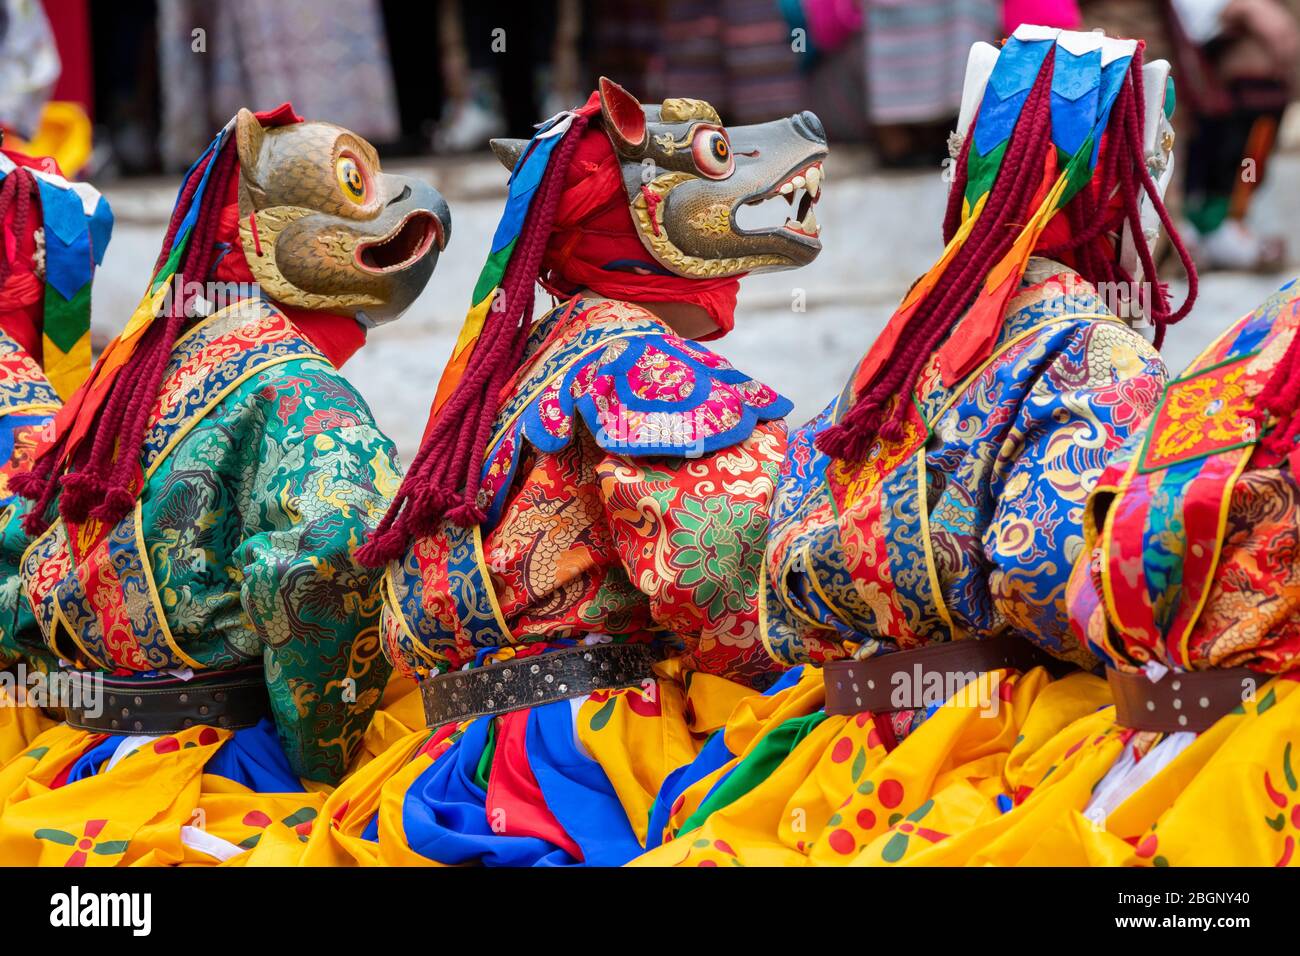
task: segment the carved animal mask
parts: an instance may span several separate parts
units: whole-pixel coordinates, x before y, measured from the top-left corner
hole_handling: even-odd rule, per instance
[[[352,315],[365,325],[377,325],[396,319],[423,290],[450,235],[451,220],[447,203],[432,186],[413,178],[383,173],[375,149],[361,137],[329,123],[309,122],[264,129],[250,111],[239,110],[236,131],[240,170],[239,199],[241,238],[250,269],[268,297],[282,303],[308,309]]]
[[[815,114],[805,111],[788,118],[755,125],[724,127],[714,107],[698,99],[669,99],[658,105],[644,106],[620,86],[603,77],[598,84],[602,123],[619,158],[632,218],[642,243],[659,264],[678,276],[715,278],[798,267],[811,262],[822,249],[814,210],[824,179],[822,163],[828,153],[824,128]],[[512,169],[527,144],[524,140],[494,140],[491,145],[503,164]],[[784,222],[762,219],[770,209]]]

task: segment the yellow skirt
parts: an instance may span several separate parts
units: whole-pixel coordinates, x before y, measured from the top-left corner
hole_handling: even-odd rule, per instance
[[[0,858],[10,865],[100,866],[151,865],[286,864],[297,859],[325,800],[324,792],[260,793],[230,778],[205,771],[205,767],[233,732],[199,726],[161,738],[111,738],[58,724],[38,735],[0,767]],[[111,753],[90,773],[71,773],[90,752]]]
[[[4,686],[0,686],[0,766],[4,765],[9,759],[26,750],[39,735],[55,725],[56,721],[46,715],[40,708],[19,704]]]
[[[437,865],[439,862],[509,862],[519,866],[536,861],[517,847],[532,838],[543,849],[568,846],[581,859],[581,850],[599,846],[598,826],[564,828],[582,814],[583,807],[546,804],[565,788],[539,786],[539,781],[596,772],[600,790],[607,798],[600,806],[615,816],[626,839],[644,844],[650,810],[667,773],[692,761],[710,732],[722,727],[736,704],[753,694],[747,687],[701,673],[687,674],[676,659],[658,665],[652,694],[643,687],[595,694],[582,701],[543,705],[561,722],[548,725],[574,752],[556,757],[556,750],[537,746],[538,725],[529,723],[541,707],[498,717],[479,718],[433,732],[423,727],[398,734],[419,712],[418,693],[396,694],[377,718],[364,747],[368,754],[363,764],[326,799],[320,825],[313,829],[301,861],[305,865]],[[438,858],[413,846],[420,836],[407,831],[408,820],[432,820],[445,811],[451,796],[420,783],[432,770],[443,770],[454,759],[479,772],[482,786],[472,782],[456,791],[455,813],[463,814],[464,832],[440,823],[444,847],[454,843],[458,856]]]
[[[688,788],[674,805],[665,843],[633,862],[639,865],[842,865],[857,862],[867,847],[879,846],[883,862],[897,863],[958,833],[1000,816],[1024,789],[1024,767],[1036,750],[1055,737],[1059,730],[1110,701],[1104,680],[1078,673],[1054,682],[1041,667],[1022,675],[1007,671],[988,672],[936,711],[891,751],[885,747],[869,715],[817,717],[824,700],[821,671],[809,668],[799,683],[777,695],[738,708],[727,728],[729,750],[738,757]],[[711,813],[707,805],[729,776],[764,758],[775,734],[786,732],[802,716],[806,721],[792,747],[762,781]]]
[[[947,865],[983,865],[1270,866],[1297,865],[1300,816],[1300,698],[1294,678],[1274,678],[1239,708],[1193,738],[1190,734],[1170,735],[1153,744],[1154,735],[1130,733],[1117,725],[1113,706],[1066,726],[1027,762],[1023,773],[1042,782],[1017,808],[912,856],[908,863]],[[882,847],[873,844],[858,856],[860,864],[878,863]]]
[[[423,730],[425,725],[422,702],[417,684],[412,679],[394,673],[386,686],[384,694],[365,734],[361,745],[348,770],[350,776],[408,736]]]
[[[205,771],[213,755],[233,736],[230,731],[199,727],[158,739],[133,738],[110,758],[99,773],[69,782],[66,771],[83,755],[108,739],[106,735],[76,730],[47,717],[39,708],[11,706],[0,688],[0,859],[26,865],[286,865],[298,862],[330,788],[305,782],[306,792],[262,793],[228,777]],[[418,691],[409,679],[392,678],[350,770],[354,772],[424,725]]]

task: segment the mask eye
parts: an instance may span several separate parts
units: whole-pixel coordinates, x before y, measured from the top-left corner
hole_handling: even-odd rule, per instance
[[[694,135],[692,146],[693,157],[697,167],[703,175],[715,179],[723,179],[730,175],[734,168],[734,159],[726,133],[718,129],[702,128]]]
[[[337,161],[335,169],[337,182],[344,195],[350,202],[360,205],[366,202],[368,191],[368,179],[357,160],[349,154],[342,154]]]

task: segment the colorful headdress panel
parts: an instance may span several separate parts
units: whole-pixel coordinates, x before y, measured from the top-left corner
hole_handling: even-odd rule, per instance
[[[1091,180],[1112,110],[1138,48],[1138,41],[1107,38],[1098,33],[1078,33],[1021,25],[1005,45],[989,80],[971,136],[962,224],[954,243],[963,241],[986,204],[1016,122],[1050,52],[1054,52],[1050,92],[1051,140],[1055,150],[1048,150],[1040,188],[1042,198],[1031,218],[1024,224],[1009,253],[989,270],[980,292],[962,326],[962,334],[953,336],[942,351],[945,379],[950,384],[965,377],[993,348],[1008,303],[1018,286],[1029,259],[1050,221]],[[932,281],[928,273],[922,283]]]
[[[105,349],[85,383],[69,400],[56,419],[56,434],[63,437],[59,465],[69,461],[90,431],[117,378],[154,322],[168,311],[170,298],[182,296],[184,290],[173,287],[192,241],[200,212],[209,198],[209,185],[219,157],[230,139],[234,126],[232,120],[212,141],[185,175],[164,244],[145,293],[123,330]]]
[[[1156,325],[1158,347],[1165,327],[1186,315],[1195,296],[1195,269],[1175,233],[1148,168],[1145,130],[1154,123],[1146,111],[1140,41],[1111,39],[1101,35],[1021,25],[999,52],[981,43],[972,54],[970,71],[989,71],[976,108],[969,85],[961,119],[975,118],[962,141],[945,229],[947,244],[937,262],[913,285],[858,370],[854,385],[859,400],[839,424],[821,435],[818,446],[835,457],[857,459],[866,454],[876,436],[897,439],[909,403],[893,399],[912,390],[922,365],[937,351],[944,383],[950,388],[965,379],[993,352],[1009,302],[1019,287],[1031,255],[1057,256],[1091,282],[1110,282],[1123,289],[1145,280],[1152,290],[1149,319]],[[1155,281],[1151,248],[1143,239],[1142,204],[1149,201],[1177,248],[1189,272],[1189,297],[1177,312],[1170,310],[1164,289]],[[1139,240],[1136,250],[1145,278],[1124,265],[1123,240],[1131,231]],[[1152,96],[1163,105],[1166,92],[1162,85]]]
[[[91,365],[90,327],[91,289],[94,269],[101,263],[111,236],[113,216],[107,201],[88,184],[67,182],[52,161],[34,159],[9,151],[0,151],[0,198],[5,210],[0,214],[7,274],[0,297],[0,312],[40,302],[40,320],[33,331],[44,370],[55,390],[66,399],[83,383]],[[23,217],[23,235],[15,235],[20,206],[30,206],[33,190],[38,202]],[[35,235],[39,226],[41,242],[29,246],[28,235]]]
[[[1009,141],[1049,53],[1055,55],[1050,74],[1050,122],[1052,149],[1047,151],[1036,198],[1041,197],[1031,217],[1024,223],[1010,251],[990,268],[958,334],[942,350],[945,383],[952,384],[964,378],[989,353],[1000,329],[1003,315],[1045,228],[1056,214],[1090,181],[1097,163],[1102,136],[1137,49],[1137,41],[1110,39],[1095,33],[1078,33],[1021,25],[1004,46],[989,80],[973,127],[967,161],[967,183],[962,199],[962,225],[939,261],[911,290],[900,311],[906,311],[933,287],[945,264],[966,240],[985,207],[998,174],[1004,162]]]

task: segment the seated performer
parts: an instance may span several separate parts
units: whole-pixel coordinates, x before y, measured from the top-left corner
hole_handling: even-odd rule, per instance
[[[1021,775],[1031,790],[1014,810],[918,856],[915,862],[1080,865],[1297,865],[1300,828],[1297,738],[1300,725],[1300,566],[1295,555],[1300,529],[1300,413],[1300,290],[1294,280],[1253,312],[1234,324],[1166,388],[1157,410],[1111,461],[1088,503],[1084,556],[1074,568],[1068,591],[1072,625],[1105,661],[1115,705],[1071,723],[1025,762]]]
[[[389,564],[384,591],[383,647],[397,669],[418,679],[428,724],[353,774],[330,797],[304,857],[310,863],[617,864],[642,851],[650,804],[665,774],[693,758],[702,735],[721,725],[735,700],[769,682],[775,665],[762,650],[755,601],[772,497],[785,447],[786,401],[697,342],[731,330],[740,275],[806,264],[821,250],[813,206],[821,191],[825,133],[811,112],[755,126],[726,128],[708,103],[682,98],[647,107],[604,78],[585,106],[548,121],[530,143],[495,144],[511,174],[510,195],[460,341],[441,382],[426,438],[393,505],[361,557]],[[794,212],[784,225],[748,231],[733,225],[740,204],[785,200]],[[531,324],[536,280],[564,301]]]
[[[95,267],[101,262],[111,234],[112,214],[108,203],[91,186],[66,182],[53,160],[28,157],[10,150],[0,150],[0,764],[27,746],[31,739],[54,722],[43,711],[39,694],[22,707],[16,690],[22,686],[24,705],[29,676],[46,671],[57,662],[37,648],[21,654],[15,633],[36,626],[21,593],[16,567],[27,542],[19,519],[26,511],[26,502],[9,489],[9,475],[27,465],[40,437],[59,408],[60,397],[71,393],[84,379],[90,368],[90,288]]]
[[[1172,134],[1165,111],[1168,64],[1141,65],[1141,43],[1021,26],[1000,50],[978,43],[971,53],[942,258],[917,281],[838,399],[792,437],[768,550],[764,639],[778,660],[810,666],[783,679],[781,691],[744,703],[696,761],[667,781],[651,816],[652,841],[671,840],[643,860],[653,864],[846,863],[879,838],[893,860],[1001,808],[1019,761],[1055,729],[1107,702],[1103,681],[1081,672],[1052,683],[1043,663],[1097,664],[1068,630],[1064,583],[1082,547],[1084,502],[1109,457],[1155,405],[1166,372],[1154,349],[1119,316],[1142,316],[1162,335],[1191,305],[1173,313],[1154,275],[1151,247],[1166,216],[1159,193],[1170,174]]]
[[[354,134],[326,123],[304,122],[287,106],[257,116],[242,109],[187,173],[144,303],[55,420],[55,438],[14,485],[36,503],[24,523],[33,539],[21,561],[22,585],[48,653],[68,663],[67,719],[0,768],[0,860],[21,864],[101,865],[222,861],[252,848],[273,860],[277,842],[297,850],[320,806],[322,786],[338,783],[373,711],[390,671],[379,650],[379,575],[357,564],[354,553],[383,514],[399,481],[392,446],[337,369],[364,341],[366,327],[396,318],[425,286],[448,234],[449,218],[443,198],[422,181],[381,173],[374,148]]]

